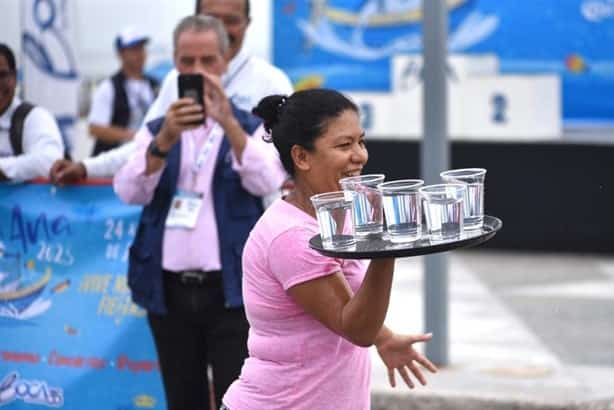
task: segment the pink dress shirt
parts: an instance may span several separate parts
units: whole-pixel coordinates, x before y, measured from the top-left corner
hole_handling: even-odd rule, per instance
[[[216,161],[224,133],[219,124],[208,118],[205,124],[197,128],[183,132],[181,136],[181,161],[177,189],[201,193],[203,200],[195,229],[165,228],[163,243],[162,268],[170,271],[195,270],[211,271],[221,269],[219,242],[213,199],[212,184]],[[243,187],[253,195],[262,196],[280,189],[283,182],[287,177],[274,146],[262,140],[265,130],[260,126],[248,139],[239,163],[231,147],[228,160],[232,160],[232,167],[240,176]],[[125,203],[145,205],[149,204],[165,167],[152,174],[145,176],[147,148],[153,137],[146,126],[135,135],[136,149],[133,155],[114,177],[113,183],[115,192]],[[199,167],[195,166],[198,157],[202,158],[203,146],[207,141],[210,145],[210,149]]]

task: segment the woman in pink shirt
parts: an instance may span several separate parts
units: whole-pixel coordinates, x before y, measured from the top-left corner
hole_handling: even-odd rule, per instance
[[[410,388],[415,386],[411,376],[426,385],[421,366],[435,373],[436,367],[413,347],[413,343],[428,341],[432,335],[402,335],[394,333],[383,325],[389,301],[395,259],[376,259],[368,263],[362,261],[337,259],[321,255],[308,246],[309,239],[318,232],[318,223],[309,197],[320,193],[340,190],[339,179],[360,174],[368,158],[357,106],[340,93],[330,90],[317,89],[297,92],[290,97],[272,96],[263,99],[253,112],[262,118],[286,170],[293,176],[295,187],[285,198],[279,199],[268,208],[254,228],[245,246],[243,256],[243,297],[250,328],[248,340],[249,358],[245,361],[239,378],[231,385],[223,399],[224,407],[231,410],[271,410],[331,409],[366,410],[370,408],[370,365],[368,347],[374,344],[388,369],[390,384],[395,386],[395,370]]]

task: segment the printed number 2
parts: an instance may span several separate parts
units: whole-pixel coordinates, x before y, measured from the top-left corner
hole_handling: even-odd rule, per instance
[[[491,100],[491,104],[493,108],[493,112],[492,119],[493,122],[499,124],[503,124],[507,122],[507,111],[508,103],[507,98],[504,94],[497,93],[492,96]]]
[[[40,249],[37,255],[37,260],[42,261],[59,264],[65,266],[72,266],[74,263],[74,257],[69,247],[65,248],[62,244],[50,244],[43,241],[40,244]]]
[[[104,236],[104,239],[108,241],[115,239],[113,238],[121,239],[123,235],[123,221],[121,220],[114,221],[113,219],[106,219],[106,228]]]

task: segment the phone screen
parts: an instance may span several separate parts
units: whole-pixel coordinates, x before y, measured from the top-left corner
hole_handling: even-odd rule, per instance
[[[180,74],[178,78],[178,94],[180,98],[185,98],[183,97],[191,98],[199,104],[204,106],[203,89],[203,76],[199,74]]]
[[[179,98],[190,98],[203,107],[203,113],[205,113],[204,100],[203,91],[204,93],[204,80],[202,74],[179,74],[178,81],[178,92]],[[196,126],[201,125],[201,121],[193,124]]]

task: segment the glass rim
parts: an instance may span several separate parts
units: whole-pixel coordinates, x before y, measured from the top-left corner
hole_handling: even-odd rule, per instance
[[[418,189],[420,193],[429,193],[427,194],[436,193],[444,193],[446,188],[450,188],[460,190],[466,190],[466,184],[450,183],[443,183],[441,184],[435,184],[423,186]]]
[[[394,190],[415,189],[419,188],[424,185],[424,181],[420,179],[403,179],[399,180],[388,181],[378,184],[378,189],[383,190]]]
[[[385,174],[377,173],[373,174],[367,174],[347,177],[341,178],[339,181],[340,184],[350,182],[368,182],[379,179],[380,178],[385,178]]]
[[[313,203],[314,201],[331,200],[339,199],[341,198],[345,200],[345,195],[346,195],[345,191],[329,191],[331,192],[327,192],[316,194],[311,196],[310,199]]]
[[[484,168],[461,168],[457,169],[453,169],[440,172],[440,177],[449,176],[465,177],[480,176],[485,175],[488,171]],[[463,172],[469,172],[465,175],[455,175],[456,173],[460,173]]]

